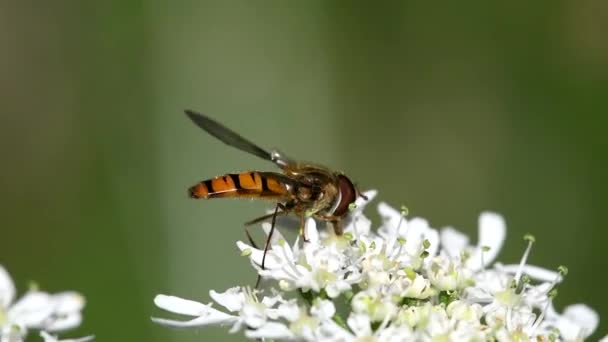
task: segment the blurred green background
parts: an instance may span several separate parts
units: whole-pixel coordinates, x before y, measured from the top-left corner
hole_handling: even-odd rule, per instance
[[[253,169],[272,170],[272,165],[222,145],[193,126],[181,112],[187,107],[208,113],[266,148],[276,146],[300,159],[316,161],[346,172],[363,187],[379,189],[379,198],[396,206],[406,204],[412,214],[427,217],[435,228],[453,224],[476,238],[477,216],[483,210],[495,210],[505,215],[509,227],[506,247],[498,259],[516,263],[525,247],[521,237],[528,231],[538,238],[530,262],[552,268],[565,263],[571,270],[557,300],[558,308],[577,301],[589,304],[605,318],[608,314],[608,298],[605,294],[606,202],[608,41],[607,2],[599,0],[453,4],[386,2],[361,5],[355,2],[224,1],[218,2],[111,1],[99,2],[4,1],[0,5],[0,148],[2,152],[0,261],[14,277],[22,293],[33,279],[49,292],[75,288],[88,299],[83,326],[65,337],[94,333],[100,341],[199,341],[224,339],[226,329],[170,330],[150,323],[149,316],[162,314],[151,302],[157,292],[208,301],[208,289],[222,290],[237,284],[254,284],[254,275],[233,244],[244,237],[241,223],[261,213],[268,204],[248,201],[189,201],[185,189],[199,180],[227,172]],[[602,321],[599,331],[606,333],[608,325]]]

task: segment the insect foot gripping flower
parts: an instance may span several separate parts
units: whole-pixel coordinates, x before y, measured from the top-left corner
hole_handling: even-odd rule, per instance
[[[21,299],[14,301],[16,293],[14,284],[10,276],[4,267],[0,264],[0,342],[18,342],[24,340],[29,329],[39,330],[41,335],[45,342],[80,342],[93,340],[92,336],[79,339],[65,340],[60,340],[48,332],[59,332],[77,327],[82,320],[81,311],[85,303],[84,299],[80,294],[73,292],[66,292],[51,294],[34,289],[30,289]]]
[[[158,295],[154,301],[161,309],[190,317],[185,321],[153,318],[155,323],[175,327],[228,326],[231,333],[241,331],[251,339],[314,341],[579,341],[588,337],[597,327],[598,315],[584,304],[569,305],[561,314],[552,307],[558,285],[567,273],[565,266],[554,271],[527,264],[535,238],[526,235],[526,248],[519,263],[514,265],[494,263],[505,239],[506,229],[503,217],[493,213],[482,213],[479,218],[479,235],[477,244],[470,244],[468,237],[453,228],[433,229],[426,220],[419,218],[406,219],[406,210],[397,211],[383,202],[377,206],[383,222],[375,232],[371,228],[371,222],[361,213],[366,203],[361,200],[351,207],[351,222],[347,224],[342,235],[338,236],[332,230],[318,231],[314,219],[308,219],[305,226],[307,242],[297,240],[291,246],[275,231],[262,269],[263,251],[240,241],[236,244],[268,286],[269,290],[253,290],[247,287],[234,287],[222,292],[209,291],[214,303],[205,304],[172,296]],[[373,190],[364,194],[370,200],[376,195]],[[268,234],[270,225],[262,225]]]

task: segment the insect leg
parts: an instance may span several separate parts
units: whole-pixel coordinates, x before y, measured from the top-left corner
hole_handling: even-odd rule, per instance
[[[254,241],[251,235],[249,230],[250,226],[260,222],[262,222],[269,219],[274,217],[276,215],[286,215],[290,212],[286,210],[285,206],[279,203],[278,202],[279,209],[283,210],[276,213],[274,213],[274,212],[254,219],[245,223],[244,222],[246,236],[252,247],[258,249],[257,245]]]
[[[265,269],[265,260],[269,245],[270,245],[271,239],[275,228],[276,220],[277,215],[281,213],[286,213],[286,211],[278,212],[279,208],[283,206],[278,202],[275,210],[272,214],[266,215],[257,219],[256,219],[251,222],[258,222],[262,220],[267,219],[269,216],[272,217],[271,228],[268,235],[264,249],[264,252],[262,260],[262,269]],[[255,287],[257,289],[261,281],[261,277],[258,273],[256,282]]]
[[[300,216],[300,234],[302,237],[304,242],[309,242],[309,241],[306,236],[305,229],[305,216],[303,212]]]
[[[249,231],[249,227],[254,224],[264,221],[272,217],[271,229],[269,232],[266,243],[264,248],[264,252],[262,262],[262,269],[266,268],[265,267],[265,260],[268,249],[272,236],[276,222],[276,217],[279,215],[288,215],[289,211],[286,206],[278,202],[274,212],[254,219],[245,223],[245,232],[248,239],[250,243],[254,248],[258,249]],[[256,282],[255,288],[258,288],[262,277],[258,274]]]
[[[322,220],[331,223],[334,231],[337,236],[339,236],[343,234],[343,228],[341,223],[342,217],[333,215],[318,215],[317,217]]]
[[[251,228],[247,225],[246,224],[244,228],[245,232],[245,233],[250,244],[250,245],[256,249],[259,249],[257,245],[253,239],[249,231],[249,228]]]
[[[330,222],[332,223],[335,234],[339,236],[343,234],[343,228],[341,222],[341,220],[334,220]]]
[[[288,211],[284,211],[282,205],[279,204],[279,209],[283,210],[281,211],[280,211],[275,214],[274,212],[260,217],[256,218],[245,223],[243,224],[246,226],[250,226],[260,222],[262,222],[272,218],[276,215],[285,215],[289,213]]]
[[[262,269],[265,269],[265,260],[266,256],[270,243],[275,227],[277,214],[280,212],[278,212],[280,205],[278,203],[273,214],[272,215],[271,229],[270,229],[264,249],[264,252],[262,262]]]

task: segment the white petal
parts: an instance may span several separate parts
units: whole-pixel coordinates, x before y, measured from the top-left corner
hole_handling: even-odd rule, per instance
[[[205,316],[201,316],[188,321],[181,321],[166,319],[152,317],[151,320],[156,323],[161,325],[180,328],[185,327],[205,326],[210,325],[224,325],[233,323],[237,321],[238,317],[228,315],[219,311],[215,310],[216,311]]]
[[[184,315],[195,316],[199,316],[207,314],[211,310],[218,311],[211,308],[210,305],[206,305],[195,301],[189,300],[174,296],[169,296],[160,294],[155,297],[154,302],[158,307],[170,312],[176,313]]]
[[[353,332],[357,337],[371,336],[372,332],[370,321],[369,317],[365,314],[356,314],[352,313],[347,320],[347,325]]]
[[[237,240],[237,246],[241,252],[246,251],[250,252],[249,257],[252,263],[256,265],[261,266],[263,260],[265,264],[265,268],[269,269],[273,269],[281,266],[281,258],[275,254],[269,249],[268,253],[266,253],[266,257],[264,261],[264,251],[253,247],[247,244]]]
[[[433,292],[430,281],[417,273],[413,281],[410,285],[402,294],[402,296],[407,297],[423,299],[427,298],[433,294]]]
[[[276,322],[267,322],[267,323],[255,330],[245,330],[245,336],[251,339],[267,339],[286,340],[293,339],[295,336],[284,324]]]
[[[62,340],[58,341],[60,342],[84,342],[93,341],[95,338],[95,336],[93,335],[83,337],[74,339]]]
[[[555,280],[558,276],[558,272],[543,268],[538,266],[532,265],[524,265],[523,269],[523,273],[528,275],[532,278],[538,280],[546,282],[551,282]],[[497,268],[501,270],[506,273],[512,274],[516,274],[519,268],[519,264],[510,264],[508,265],[497,265]],[[558,279],[558,283],[562,281],[561,275]]]
[[[4,267],[0,264],[0,309],[4,308],[8,308],[14,299],[15,293],[15,287],[12,279]]]
[[[85,304],[85,300],[83,296],[78,293],[74,292],[61,292],[63,293],[58,293],[51,296],[51,299],[53,303],[55,313],[60,314],[66,314],[74,312],[81,311]]]
[[[275,224],[275,228],[270,242],[272,244],[277,244],[279,240],[285,240],[285,239]],[[265,222],[263,224],[262,222],[262,227],[266,235],[268,236],[272,227],[271,223]]]
[[[370,234],[371,227],[372,223],[367,217],[362,214],[360,214],[355,217],[357,218],[352,218],[348,224],[344,229],[345,233],[347,231],[354,234],[354,236],[357,240],[361,236]]]
[[[311,218],[308,218],[305,223],[305,227],[306,239],[307,237],[309,243],[318,244],[319,240],[319,235],[316,224],[315,220]]]
[[[449,256],[454,257],[459,256],[460,252],[464,250],[468,246],[469,240],[468,236],[451,227],[446,227],[440,231],[440,238],[442,249],[446,251]]]
[[[356,337],[351,334],[348,328],[344,328],[332,320],[327,320],[329,321],[322,322],[318,330],[323,339],[319,339],[319,341],[345,342],[350,341],[356,341]]]
[[[322,320],[327,320],[332,318],[336,312],[335,306],[332,301],[328,300],[318,300],[311,308],[311,313],[317,317]]]
[[[240,287],[237,286],[229,289],[223,293],[219,293],[213,290],[209,292],[211,298],[219,304],[226,308],[228,311],[233,312],[239,311],[242,309],[245,297]]]
[[[93,341],[95,338],[95,336],[93,335],[83,337],[74,339],[64,339],[57,341],[60,342],[84,342]]]
[[[347,282],[343,280],[338,280],[327,285],[325,289],[326,292],[329,298],[335,299],[336,298],[342,293],[351,289],[351,285]],[[352,277],[355,274],[351,274]]]
[[[575,304],[566,307],[564,311],[563,316],[576,324],[584,330],[584,337],[587,337],[593,333],[596,329],[598,325],[599,321],[599,317],[597,313],[592,309],[586,305],[582,304]]]
[[[489,212],[483,212],[480,216],[478,226],[479,235],[477,247],[468,260],[467,266],[474,270],[478,270],[482,268],[481,259],[481,253],[485,253],[483,255],[485,265],[488,265],[494,261],[501,249],[506,236],[506,226],[503,217],[497,214]],[[486,247],[490,249],[486,251],[482,250]]]
[[[24,327],[16,325],[5,325],[2,327],[0,327],[0,342],[24,342],[27,334],[27,330]]]
[[[498,214],[490,212],[483,212],[479,218],[479,236],[478,247],[489,247],[489,250],[485,253],[484,258],[489,263],[493,262],[502,248],[506,235],[506,225],[503,217]]]
[[[57,337],[50,334],[44,331],[40,331],[40,335],[43,339],[46,342],[54,342],[58,341]]]
[[[261,302],[263,305],[269,308],[271,308],[275,306],[275,304],[284,302],[284,300],[281,296],[280,294],[275,294],[277,295],[270,297],[265,295],[261,301]]]
[[[420,253],[421,245],[425,239],[430,242],[430,246],[427,251],[428,251],[430,257],[436,256],[439,246],[439,233],[434,229],[430,227],[427,220],[417,217],[405,223],[401,229],[406,229],[406,241],[405,245],[406,249],[410,255],[414,255]]]
[[[263,254],[263,250],[258,249],[245,243],[241,241],[237,241],[236,244],[240,251],[243,252],[247,251],[249,254],[250,252],[249,257],[251,261],[258,265],[262,263]]]
[[[94,337],[93,335],[88,336],[74,339],[58,339],[57,337],[50,334],[45,331],[41,331],[39,335],[43,338],[44,342],[86,342],[91,341],[95,338]]]
[[[281,317],[282,317],[291,322],[292,322],[298,319],[300,315],[300,310],[296,301],[295,300],[286,303],[280,304],[277,310],[277,314]]]
[[[378,191],[374,190],[369,190],[364,192],[361,194],[367,198],[367,200],[360,196],[355,200],[355,207],[356,205],[355,211],[363,211],[363,210],[367,204],[371,202],[376,196]]]
[[[258,328],[262,326],[267,322],[267,318],[265,312],[265,308],[262,304],[254,303],[247,303],[243,306],[243,310],[240,313],[240,315],[246,325],[247,326],[254,329]]]
[[[387,251],[392,251],[395,244],[400,233],[399,231],[400,225],[404,227],[406,226],[405,218],[401,216],[399,212],[384,202],[378,203],[378,212],[382,218],[383,222],[381,226],[378,229],[378,234],[386,240],[385,246]]]
[[[399,223],[402,219],[401,213],[386,203],[381,201],[378,205],[378,212],[384,221],[384,226],[391,230],[389,234],[393,232],[397,227]]]
[[[45,330],[52,332],[56,332],[61,331],[72,329],[79,326],[82,321],[82,316],[80,312],[71,312],[73,313],[58,315],[60,316],[54,316],[50,321],[45,323]]]
[[[47,293],[35,291],[30,291],[11,307],[8,312],[9,320],[28,327],[35,327],[33,328],[41,327],[43,323],[53,312],[53,308],[51,298]]]

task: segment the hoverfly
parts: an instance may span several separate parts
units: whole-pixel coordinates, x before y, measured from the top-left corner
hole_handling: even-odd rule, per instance
[[[273,200],[277,202],[274,212],[247,222],[245,231],[250,242],[255,245],[246,227],[272,218],[271,228],[266,242],[262,264],[263,269],[266,254],[278,215],[286,215],[292,213],[300,218],[300,234],[305,242],[307,241],[304,229],[305,218],[311,216],[332,224],[335,234],[340,236],[343,232],[341,222],[348,214],[350,205],[360,196],[365,199],[350,179],[340,172],[332,171],[323,166],[291,160],[277,150],[269,152],[261,148],[214,120],[202,114],[188,110],[184,111],[194,123],[208,133],[226,144],[274,163],[281,169],[283,173],[254,171],[227,174],[202,181],[188,189],[189,197],[196,199],[227,198],[256,198]]]

